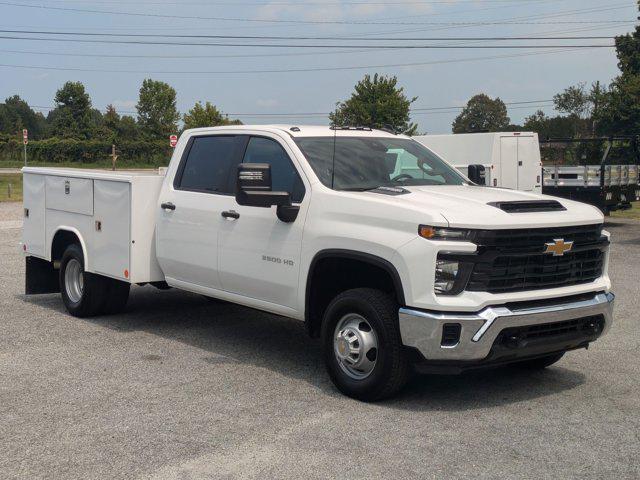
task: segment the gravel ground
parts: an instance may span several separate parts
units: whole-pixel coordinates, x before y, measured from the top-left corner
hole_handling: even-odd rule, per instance
[[[4,202],[0,204],[0,222],[11,222],[13,223],[21,221],[23,212],[23,207],[21,202]],[[0,223],[0,229],[4,225]]]
[[[21,231],[13,224],[0,224],[0,478],[48,479],[137,478],[167,479],[236,478],[611,478],[639,479],[640,388],[639,321],[640,222],[617,220],[608,227],[613,235],[611,272],[617,297],[617,320],[610,333],[587,350],[573,352],[547,371],[524,374],[507,369],[454,376],[417,376],[398,398],[377,404],[363,404],[344,397],[333,388],[322,366],[318,342],[307,338],[300,323],[232,305],[211,303],[198,296],[176,291],[161,292],[149,287],[134,289],[127,314],[87,320],[67,316],[58,295],[23,296],[24,261],[17,248]],[[0,221],[19,221],[21,205],[1,204]]]

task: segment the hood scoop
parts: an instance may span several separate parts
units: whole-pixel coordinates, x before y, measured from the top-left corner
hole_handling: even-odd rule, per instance
[[[488,205],[495,207],[509,213],[521,213],[542,212],[565,211],[565,207],[557,201],[553,200],[530,200],[526,201],[513,201],[489,202]]]

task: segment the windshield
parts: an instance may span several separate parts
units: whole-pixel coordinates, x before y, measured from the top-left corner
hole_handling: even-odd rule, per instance
[[[413,140],[396,138],[345,137],[299,137],[294,140],[305,155],[319,179],[325,186],[339,190],[366,190],[384,186],[464,185],[466,181],[463,176],[428,149]],[[334,140],[335,142],[335,172],[334,169]]]

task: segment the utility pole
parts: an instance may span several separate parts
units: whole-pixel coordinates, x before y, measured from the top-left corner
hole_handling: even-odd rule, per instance
[[[27,164],[27,153],[28,135],[28,131],[27,129],[23,129],[23,138],[24,158],[24,165],[26,168]]]
[[[112,159],[112,170],[115,171],[116,169],[116,163],[118,156],[117,154],[116,156],[116,149],[115,144],[112,144],[112,151],[111,155]]]

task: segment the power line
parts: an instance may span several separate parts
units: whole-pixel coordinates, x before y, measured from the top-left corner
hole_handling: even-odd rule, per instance
[[[129,40],[101,40],[69,39],[38,37],[21,37],[2,35],[0,39],[16,40],[76,43],[111,44],[150,45],[179,46],[203,46],[226,47],[275,48],[326,48],[337,49],[352,48],[367,49],[391,49],[395,50],[418,49],[527,49],[550,48],[614,48],[615,44],[575,44],[553,45],[353,45],[317,44],[313,45],[303,44],[271,44],[237,43],[172,42]]]
[[[252,113],[248,112],[242,113],[224,112],[225,115],[229,115],[237,117],[312,117],[327,116],[332,112],[280,112],[274,113],[256,112]],[[426,107],[410,108],[411,114],[423,114],[452,113],[464,109],[466,106],[448,106],[446,107]],[[512,109],[529,108],[546,107],[553,106],[553,100],[532,100],[528,101],[523,101],[503,102]],[[28,105],[31,109],[50,111],[59,107],[51,106]],[[123,114],[137,114],[137,112],[120,110],[118,113]],[[106,109],[102,109],[101,112],[106,112]],[[3,106],[6,102],[0,102]]]
[[[279,57],[296,57],[314,55],[336,55],[369,52],[372,50],[349,50],[314,52],[290,52],[268,53],[230,54],[206,55],[179,54],[159,55],[129,54],[117,53],[113,54],[107,53],[80,53],[53,51],[16,50],[0,49],[0,53],[12,53],[22,55],[41,55],[65,57],[92,58],[139,58],[162,59],[180,59],[215,58],[256,58]],[[540,35],[560,33],[567,33],[588,31],[610,29],[615,27],[610,26],[600,27],[584,27],[575,29],[567,30],[541,32]],[[386,51],[381,47],[380,52]]]
[[[5,53],[25,55],[40,55],[70,57],[89,58],[138,58],[161,59],[189,59],[212,58],[249,58],[292,57],[305,56],[350,54],[368,52],[372,50],[367,50],[357,49],[351,50],[312,52],[286,52],[270,53],[248,54],[199,54],[195,55],[191,54],[162,54],[158,55],[148,54],[128,54],[118,53],[114,54],[94,53],[80,53],[52,51],[15,50],[13,49],[0,49],[0,53]],[[575,29],[566,30],[541,32],[540,35],[560,33],[566,33],[590,31],[617,28],[613,26],[601,26],[599,27],[583,27]],[[379,51],[385,51],[382,47]]]
[[[192,55],[188,54],[152,55],[118,54],[75,53],[65,52],[48,52],[24,50],[18,50],[0,49],[1,53],[9,53],[25,55],[41,55],[71,57],[98,58],[138,58],[161,59],[190,59],[213,58],[252,58],[275,57],[285,57],[308,56],[345,54],[371,52],[371,50],[345,50],[341,51],[305,52],[289,52],[250,54],[233,54],[211,55]],[[383,48],[378,51],[384,51]]]
[[[137,1],[135,5],[161,5],[198,6],[196,5],[209,6],[213,5],[220,6],[243,6],[247,5],[260,6],[300,6],[319,5],[323,6],[330,5],[337,6],[348,5],[352,6],[377,5],[399,6],[410,5],[441,4],[452,4],[451,0],[412,0],[395,2],[383,1],[361,1],[321,2],[317,1],[313,2],[294,2],[290,1],[256,2],[239,1],[237,2],[221,2],[217,1],[207,2],[169,2],[147,1]],[[130,1],[121,1],[93,0],[89,2],[86,0],[56,0],[71,3],[93,3],[123,5],[130,5]],[[521,0],[484,0],[485,3],[503,4],[514,3],[520,3]],[[457,3],[477,3],[477,0],[457,0]]]
[[[469,37],[380,37],[372,38],[368,37],[334,36],[284,36],[262,35],[214,35],[192,34],[150,34],[128,33],[108,33],[65,31],[35,30],[4,30],[0,29],[0,33],[25,34],[80,36],[101,37],[122,37],[145,38],[186,38],[209,39],[223,39],[272,40],[326,40],[375,41],[474,41],[478,40],[487,41],[551,40],[600,40],[605,39],[610,40],[616,38],[612,36],[513,36]]]
[[[556,3],[569,0],[512,0],[516,3],[501,4],[484,8],[476,8],[472,9],[473,14],[484,11],[517,7],[519,8],[525,5],[547,3],[552,2]],[[233,29],[234,31],[251,29],[251,30],[277,27],[293,27],[296,25],[251,25],[237,26],[232,26],[222,27],[218,26],[216,30],[229,30]],[[106,27],[110,29],[126,29],[130,28],[150,30],[177,30],[184,29],[184,27],[167,26],[155,27],[150,27],[147,25],[130,25],[125,27],[113,26]],[[457,10],[445,12],[429,12],[429,17],[448,16],[470,13],[468,8],[464,10]],[[198,29],[207,29],[211,27],[196,27],[192,25],[188,28],[191,31]],[[20,26],[20,28],[43,28],[39,26],[35,27],[29,26]],[[315,5],[328,5],[323,2],[316,2]],[[295,5],[299,5],[299,2],[291,2]],[[130,4],[129,0],[126,0],[125,4]],[[9,28],[17,28],[15,24]],[[176,2],[175,4],[181,5],[185,4]],[[423,15],[414,15],[414,17],[420,17]],[[312,3],[304,3],[308,6]],[[61,2],[67,0],[57,0]],[[136,3],[140,6],[140,1]],[[535,15],[536,18],[541,15]],[[519,17],[523,19],[528,17]],[[234,5],[239,5],[235,2]],[[436,30],[443,29],[442,27]],[[94,27],[90,29],[98,28]]]
[[[489,25],[504,24],[504,22],[391,22],[360,21],[346,20],[305,20],[297,19],[293,20],[277,19],[269,19],[234,17],[221,17],[191,16],[174,14],[170,15],[149,13],[126,12],[110,10],[99,10],[83,8],[60,7],[40,5],[34,5],[9,2],[0,2],[0,5],[4,5],[25,8],[30,8],[81,13],[90,13],[114,15],[157,18],[199,20],[208,20],[234,22],[263,23],[271,24],[330,25],[453,25],[462,26],[471,24],[476,25]],[[625,4],[624,6],[593,9],[582,9],[579,13],[586,13],[598,11],[621,9],[632,7],[632,5]],[[615,22],[628,23],[628,21],[604,21],[590,21],[589,23]],[[517,23],[509,22],[509,24],[519,24]],[[572,22],[561,22],[564,23],[574,23]]]
[[[198,74],[231,74],[284,73],[297,73],[327,71],[337,71],[390,68],[424,66],[438,64],[457,63],[473,61],[478,61],[539,55],[559,53],[580,50],[574,47],[545,51],[529,52],[517,54],[502,55],[457,59],[438,60],[434,61],[391,64],[332,67],[322,67],[291,69],[238,70],[232,71],[140,71],[125,70],[56,67],[25,65],[0,64],[0,67],[24,69],[62,71],[113,73],[152,74],[185,74],[189,75]]]

